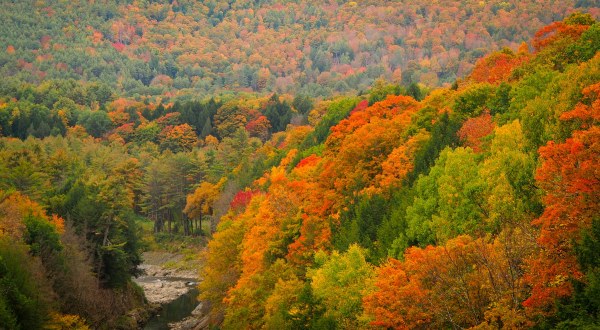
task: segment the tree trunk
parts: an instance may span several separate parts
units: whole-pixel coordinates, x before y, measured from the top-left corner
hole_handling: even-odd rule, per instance
[[[192,237],[194,233],[194,220],[195,222],[194,218],[189,218],[190,230]]]
[[[172,232],[172,215],[170,211],[167,211],[168,227],[168,233],[171,234]]]
[[[184,225],[184,234],[185,236],[189,236],[190,234],[190,220],[187,216],[186,214],[182,214],[183,221]]]
[[[200,230],[199,229],[199,234],[202,235],[202,210],[200,209],[198,220],[199,222],[199,226],[198,226]]]
[[[102,272],[102,266],[103,262],[102,257],[102,248],[108,244],[108,238],[110,227],[112,221],[112,217],[109,217],[107,223],[103,238],[102,245],[98,250],[97,253],[97,276],[99,286],[100,284],[100,280]]]

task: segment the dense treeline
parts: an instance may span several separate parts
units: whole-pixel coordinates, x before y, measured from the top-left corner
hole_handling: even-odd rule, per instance
[[[4,18],[0,43],[0,73],[5,79],[36,84],[46,80],[73,79],[100,83],[129,96],[186,94],[210,96],[228,91],[299,93],[314,96],[321,96],[365,90],[379,77],[406,85],[419,82],[434,85],[451,82],[469,72],[475,63],[488,49],[515,48],[543,26],[560,19],[574,10],[586,10],[596,17],[600,14],[597,2],[580,0],[508,1],[497,0],[474,2],[443,0],[425,4],[402,0],[384,2],[376,1],[234,1],[93,1],[48,2],[28,0],[6,2],[0,10]]]
[[[138,273],[136,266],[141,263],[133,208],[136,168],[136,163],[120,150],[77,138],[48,138],[42,141],[30,138],[25,141],[13,139],[2,139],[0,151],[0,254],[0,279],[3,289],[0,298],[0,321],[9,329],[31,329],[46,326],[64,328],[95,326],[115,327],[127,324],[121,317],[128,311],[144,305],[143,293],[132,284],[130,277]]]
[[[235,205],[224,215],[208,247],[200,296],[211,304],[210,320],[224,328],[330,329],[383,328],[579,328],[599,326],[598,284],[599,164],[600,63],[599,48],[600,26],[588,15],[576,14],[539,30],[532,42],[533,54],[525,44],[516,52],[505,49],[480,59],[469,76],[449,88],[434,90],[421,101],[402,95],[379,96],[401,88],[383,84],[373,87],[370,96],[319,104],[310,114],[322,118],[310,128],[294,127],[287,131],[288,139],[298,141],[285,146],[286,155],[237,196]]]
[[[373,3],[331,3],[322,7],[286,2],[291,8],[302,7],[295,21],[273,3],[119,2],[80,3],[74,2],[32,7],[48,21],[9,15],[10,29],[21,28],[25,36],[17,41],[12,29],[1,67],[7,78],[0,81],[0,293],[0,323],[9,328],[98,328],[137,327],[123,314],[144,304],[142,292],[131,281],[141,260],[140,224],[151,222],[156,237],[211,235],[202,276],[201,297],[210,304],[210,322],[224,328],[309,328],[584,327],[598,324],[599,163],[600,27],[590,14],[574,14],[539,30],[530,45],[507,42],[513,47],[495,51],[476,62],[469,76],[446,88],[430,89],[413,82],[437,83],[423,77],[423,62],[398,80],[386,74],[368,75],[374,63],[384,62],[386,40],[369,48],[359,43],[320,45],[309,42],[348,16],[373,37],[402,33],[386,18],[400,10],[417,29],[406,36],[414,38],[448,13],[440,8],[409,5],[387,12]],[[257,82],[247,77],[249,86],[215,82],[213,72],[225,82],[239,57],[219,61],[211,42],[197,56],[215,57],[202,65],[216,71],[197,73],[208,81],[203,88],[175,84],[177,78],[195,79],[183,51],[163,37],[179,25],[184,41],[190,29],[208,22],[213,28],[210,41],[220,40],[242,26],[256,26],[237,37],[247,40],[274,33],[261,47],[269,47],[292,24],[304,26],[306,63],[289,71],[319,76],[369,54],[377,56],[358,77],[361,82],[339,91],[370,88],[367,93],[323,100],[311,96],[330,93],[315,90],[315,82],[327,89],[343,80],[303,80],[293,75],[295,97],[280,93],[222,95],[203,99],[203,93],[232,88],[274,91],[282,74],[273,63],[261,63]],[[443,7],[461,17],[486,18],[490,10],[500,17],[533,12],[522,3],[489,1],[478,6]],[[402,49],[414,51],[440,45],[405,40]],[[89,59],[82,52],[97,54],[99,67],[70,61]],[[41,57],[14,64],[14,58],[32,51]],[[171,97],[189,87],[200,93],[192,97]],[[572,4],[563,1],[542,15],[569,8]],[[15,11],[26,2],[8,4],[0,10]],[[67,28],[88,21],[87,31]],[[124,97],[135,94],[165,95],[153,98]],[[67,50],[60,45],[95,45]],[[575,5],[595,9],[589,2],[577,1]],[[59,57],[64,65],[45,66]],[[81,11],[77,16],[60,5]]]
[[[215,229],[218,217],[226,212],[240,186],[245,186],[261,175],[274,162],[273,157],[289,137],[283,132],[291,122],[304,123],[314,103],[311,98],[299,96],[293,99],[276,95],[260,98],[176,102],[171,104],[152,104],[114,97],[112,92],[96,85],[69,80],[57,80],[38,85],[12,85],[4,89],[0,109],[0,238],[0,280],[2,284],[0,299],[0,321],[9,328],[76,327],[113,328],[117,327],[136,328],[136,324],[122,316],[132,309],[144,307],[144,297],[130,277],[139,274],[140,253],[142,248],[139,223],[152,221],[157,239],[189,235],[208,235]],[[24,262],[18,268],[13,264],[20,259]]]

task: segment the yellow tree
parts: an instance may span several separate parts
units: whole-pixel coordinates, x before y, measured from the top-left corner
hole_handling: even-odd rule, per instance
[[[196,229],[201,229],[203,215],[212,215],[213,211],[213,204],[219,196],[220,184],[213,184],[209,182],[202,182],[194,192],[187,196],[184,212],[191,220],[188,225],[187,221],[184,230],[193,232],[195,223]]]

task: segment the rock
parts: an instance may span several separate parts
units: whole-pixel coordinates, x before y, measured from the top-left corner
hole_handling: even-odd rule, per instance
[[[209,307],[202,302],[200,302],[198,306],[192,311],[191,316],[188,317],[179,322],[172,323],[168,324],[170,329],[179,330],[202,330],[209,329],[209,321],[206,308]]]
[[[208,321],[208,317],[199,317],[191,316],[179,322],[171,323],[168,325],[169,329],[176,330],[202,330],[209,329]]]
[[[167,281],[143,282],[137,282],[143,289],[145,293],[147,300],[151,303],[165,304],[170,302],[185,294],[190,291],[191,287],[187,286],[185,282],[179,281],[175,281],[171,282]]]
[[[201,301],[196,308],[192,311],[191,315],[194,316],[200,316],[204,314],[203,308],[203,304]]]
[[[157,265],[143,264],[137,267],[142,270],[143,270],[146,277],[172,277],[192,279],[196,279],[198,276],[198,272],[195,270],[170,269],[166,269]]]
[[[149,303],[156,306],[161,306],[169,303],[187,293],[196,286],[198,279],[198,272],[194,270],[166,269],[160,266],[166,263],[179,260],[182,256],[168,253],[150,252],[145,252],[144,257],[145,263],[138,267],[146,274],[134,280],[142,288]],[[194,315],[174,324],[179,329],[208,329],[208,320],[198,318],[202,315],[201,308],[196,308]],[[156,310],[151,314],[156,315]]]
[[[143,327],[143,326],[148,320],[151,316],[156,314],[160,309],[160,305],[156,304],[150,304],[143,307],[134,309],[130,311],[126,314],[126,318],[130,319],[135,325],[132,326],[131,329],[139,329]]]
[[[172,263],[181,260],[182,256],[176,254],[161,252],[145,252],[143,255],[144,263],[138,267],[143,271],[145,275],[135,279],[136,283],[142,287],[145,293],[146,298],[150,303],[165,304],[170,302],[176,299],[190,290],[195,286],[198,275],[196,270],[167,269],[160,266],[166,263]]]

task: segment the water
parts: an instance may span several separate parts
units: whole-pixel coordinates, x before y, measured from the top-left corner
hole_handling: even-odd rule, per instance
[[[144,327],[145,330],[169,330],[168,324],[182,320],[191,315],[191,313],[198,305],[197,297],[199,292],[197,288],[193,288],[187,293],[169,303],[164,305],[158,314],[152,317]]]

